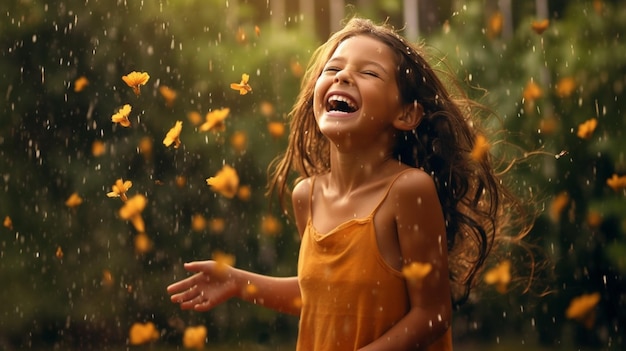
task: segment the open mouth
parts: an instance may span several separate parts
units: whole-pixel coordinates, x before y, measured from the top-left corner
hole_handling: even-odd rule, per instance
[[[326,110],[330,112],[352,113],[358,110],[358,107],[356,103],[348,97],[340,95],[332,95],[328,97],[326,104]]]

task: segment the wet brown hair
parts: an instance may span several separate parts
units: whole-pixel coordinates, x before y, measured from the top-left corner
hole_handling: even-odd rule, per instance
[[[419,103],[423,107],[424,115],[419,125],[410,132],[398,133],[394,156],[405,164],[422,169],[431,175],[434,180],[445,218],[451,283],[454,302],[459,304],[465,301],[491,251],[502,241],[518,240],[528,232],[529,226],[523,223],[519,225],[511,218],[525,218],[523,207],[502,182],[492,165],[490,153],[476,160],[471,155],[479,130],[478,118],[488,110],[468,97],[454,80],[444,82],[424,57],[423,47],[408,42],[387,24],[378,25],[367,19],[351,18],[345,26],[314,52],[302,82],[299,96],[291,111],[290,135],[286,151],[270,168],[269,194],[276,193],[284,210],[289,192],[287,184],[291,172],[295,171],[300,179],[330,172],[329,142],[318,129],[313,111],[313,97],[316,81],[326,63],[341,42],[354,36],[365,35],[376,39],[390,47],[395,54],[397,66],[396,77],[403,104]]]

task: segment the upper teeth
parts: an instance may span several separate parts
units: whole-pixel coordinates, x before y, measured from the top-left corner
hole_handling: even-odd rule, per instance
[[[356,110],[357,108],[356,104],[350,99],[344,96],[338,95],[332,95],[328,98],[328,102],[333,102],[338,101],[343,102],[349,105],[351,108]]]

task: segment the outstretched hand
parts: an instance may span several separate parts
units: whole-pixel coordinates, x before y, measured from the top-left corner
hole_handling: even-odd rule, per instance
[[[181,309],[188,310],[192,309],[198,311],[207,311],[237,294],[237,285],[233,275],[234,269],[227,265],[213,261],[199,261],[184,264],[184,269],[195,274],[170,285],[167,288],[171,301],[180,305]]]

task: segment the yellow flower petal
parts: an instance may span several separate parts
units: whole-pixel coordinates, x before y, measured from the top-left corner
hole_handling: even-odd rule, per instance
[[[209,227],[210,231],[217,234],[221,233],[225,230],[226,224],[225,220],[222,218],[212,218],[209,223]]]
[[[488,153],[490,149],[490,145],[484,135],[479,134],[476,137],[473,149],[472,150],[470,156],[473,160],[478,161],[482,160]]]
[[[131,327],[129,333],[129,341],[131,345],[137,345],[146,344],[159,339],[159,333],[155,326],[152,322],[142,323],[135,322]]]
[[[597,126],[598,122],[596,118],[592,118],[582,123],[578,126],[577,136],[582,139],[590,139],[594,132]]]
[[[576,88],[576,82],[574,78],[572,77],[564,77],[558,81],[555,88],[556,92],[559,97],[564,98],[570,96]]]
[[[147,203],[146,197],[140,194],[137,194],[127,200],[124,205],[119,211],[120,218],[124,220],[130,220],[134,217],[140,215],[145,208]]]
[[[112,187],[112,191],[108,193],[107,194],[108,197],[120,197],[123,202],[127,201],[127,197],[126,194],[128,190],[132,187],[132,182],[128,180],[124,182],[121,178],[116,180],[116,181]]]
[[[178,148],[180,146],[181,142],[180,138],[180,134],[182,130],[182,121],[176,121],[175,126],[170,129],[163,140],[163,144],[167,147],[168,147],[173,144],[174,144],[174,148]]]
[[[570,199],[569,195],[564,191],[553,198],[550,208],[549,215],[553,222],[558,222],[562,213],[569,203]]]
[[[96,141],[93,141],[91,151],[93,156],[95,157],[99,157],[105,154],[106,152],[106,144],[102,141],[98,140],[94,140]]]
[[[132,124],[131,123],[128,117],[132,109],[132,108],[129,104],[125,104],[123,107],[118,110],[118,112],[113,115],[111,119],[113,123],[118,123],[124,127],[128,127]]]
[[[615,191],[618,191],[626,188],[626,175],[624,176],[618,176],[617,174],[613,174],[611,178],[607,179],[606,184],[610,187]]]
[[[147,72],[138,72],[134,71],[122,77],[123,81],[130,87],[131,87],[136,95],[140,95],[140,86],[146,84],[150,77]]]
[[[217,263],[216,268],[216,273],[220,274],[225,272],[228,267],[230,267],[234,266],[235,262],[235,256],[230,254],[227,254],[223,252],[219,251],[214,251],[212,255],[212,259]]]
[[[231,83],[230,87],[232,88],[230,89],[238,90],[240,94],[240,95],[244,95],[251,91],[252,91],[252,89],[248,83],[249,77],[249,75],[244,73],[243,75],[242,73],[242,78],[240,83]]]
[[[412,283],[421,283],[424,278],[430,273],[432,269],[432,264],[428,263],[413,262],[404,266],[402,269],[402,273],[406,280]]]
[[[82,198],[76,193],[74,193],[70,195],[70,197],[66,200],[65,204],[67,207],[74,208],[82,204]]]
[[[600,300],[600,293],[595,292],[588,294],[584,294],[580,296],[573,299],[572,300],[565,313],[565,314],[568,319],[572,319],[582,323],[589,329],[592,329],[595,317],[595,313],[594,309]]]
[[[189,349],[197,349],[199,350],[204,348],[206,342],[207,332],[206,326],[187,327],[184,332],[183,339],[183,344],[184,348]]]
[[[531,24],[531,28],[538,34],[542,34],[549,26],[550,22],[548,19],[544,19],[540,21],[533,20]]]
[[[235,169],[225,164],[222,169],[213,177],[207,178],[206,181],[213,191],[215,191],[228,198],[233,198],[237,192],[239,184],[239,178],[237,173]]]
[[[282,230],[282,226],[280,222],[276,217],[271,215],[266,215],[268,216],[263,216],[261,224],[261,232],[266,235],[270,236],[274,236],[278,234]]]
[[[523,95],[524,101],[531,103],[540,98],[543,96],[543,92],[540,86],[532,80],[530,80],[525,87],[523,91]]]
[[[135,236],[134,241],[135,251],[140,254],[144,254],[148,252],[152,249],[153,244],[152,242],[145,232],[141,231]]]
[[[89,84],[89,80],[84,76],[80,76],[82,77],[77,78],[74,83],[74,91],[76,92],[80,92],[84,90]]]
[[[202,124],[199,128],[199,130],[204,132],[209,131],[224,131],[226,127],[224,121],[229,114],[230,110],[229,108],[223,108],[212,111],[207,114],[205,118],[206,122]]]
[[[511,262],[508,260],[504,260],[495,267],[486,272],[484,278],[485,283],[491,285],[495,285],[497,291],[503,294],[506,293],[509,284],[511,280],[511,272],[510,274]]]
[[[247,146],[247,142],[248,138],[246,133],[242,131],[235,131],[230,138],[230,143],[233,148],[237,151],[239,152],[243,152],[246,150]]]
[[[194,214],[192,217],[191,222],[191,226],[192,230],[196,232],[200,232],[204,230],[207,226],[207,221],[203,215],[201,214]]]
[[[60,260],[62,260],[64,255],[62,248],[59,246],[58,246],[56,251],[55,254],[56,258]]]
[[[280,122],[269,122],[268,124],[268,128],[269,134],[273,137],[277,139],[281,137],[285,134],[286,127],[285,127],[284,123]]]
[[[159,87],[159,92],[164,99],[168,107],[172,107],[174,103],[177,96],[177,92],[169,87],[164,85]]]
[[[13,229],[13,223],[10,217],[8,216],[6,216],[3,222],[3,226],[11,230]]]

